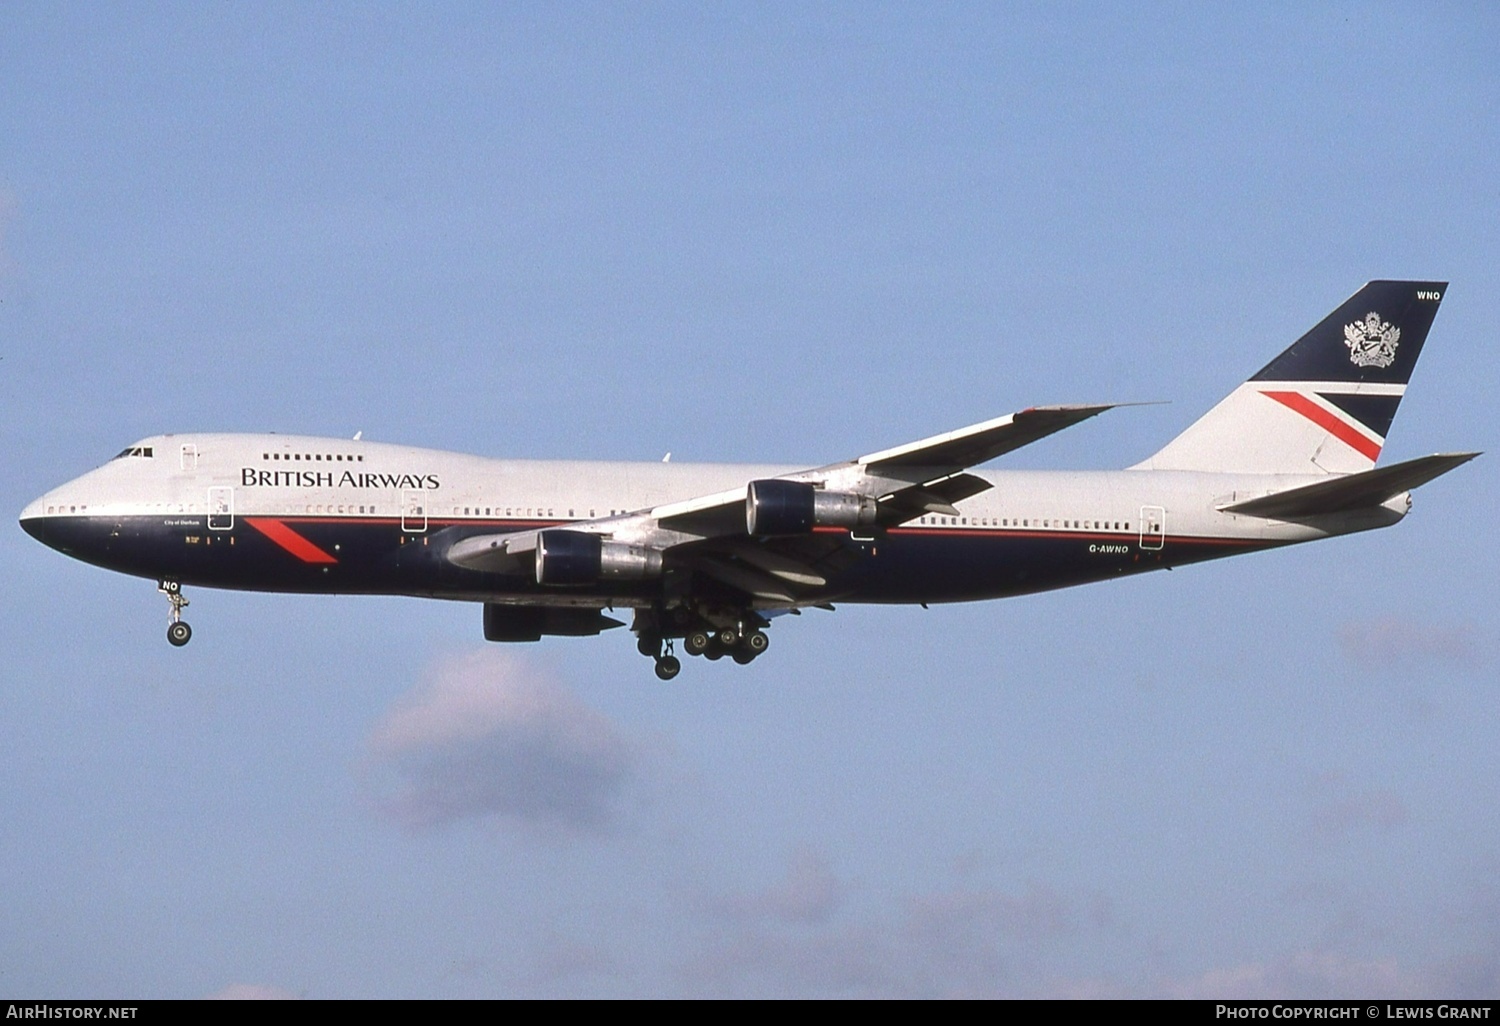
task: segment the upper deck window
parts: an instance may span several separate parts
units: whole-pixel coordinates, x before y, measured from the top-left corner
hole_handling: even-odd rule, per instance
[[[144,458],[154,458],[153,447],[147,446],[133,446],[121,451],[114,459],[131,457]]]
[[[263,461],[297,461],[350,462],[363,461],[365,456],[353,454],[313,453],[273,452],[261,454]]]

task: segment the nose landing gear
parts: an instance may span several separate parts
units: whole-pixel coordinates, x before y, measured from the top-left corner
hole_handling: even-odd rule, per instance
[[[181,647],[187,644],[191,638],[192,632],[190,625],[181,618],[181,610],[191,603],[181,594],[180,584],[176,581],[160,580],[158,584],[158,590],[167,596],[171,609],[171,617],[167,632],[167,640],[175,647]]]

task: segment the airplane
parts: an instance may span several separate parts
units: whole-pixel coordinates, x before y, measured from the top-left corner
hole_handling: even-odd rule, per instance
[[[495,459],[366,441],[269,434],[165,434],[136,441],[102,466],[37,498],[19,516],[23,530],[53,549],[92,564],[157,581],[170,606],[168,641],[178,647],[190,641],[183,585],[293,593],[405,595],[482,603],[484,638],[500,643],[597,634],[626,625],[608,612],[630,610],[638,646],[664,681],[681,672],[676,651],[746,664],[767,650],[772,619],[838,603],[932,603],[995,599],[1066,587],[1394,525],[1410,510],[1410,491],[1480,454],[1444,453],[1375,466],[1448,283],[1373,280],[1155,454],[1127,469],[1111,471],[978,471],[974,468],[1120,404],[1040,406],[822,467]]]

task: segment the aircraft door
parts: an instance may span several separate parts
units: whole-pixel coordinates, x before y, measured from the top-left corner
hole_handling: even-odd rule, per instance
[[[1159,506],[1141,506],[1139,545],[1142,550],[1157,551],[1163,549],[1165,537],[1165,509]]]
[[[404,533],[424,533],[427,529],[427,491],[423,489],[413,490],[409,489],[402,492],[401,513],[401,525]]]
[[[231,531],[234,525],[234,488],[229,486],[216,486],[208,489],[207,510],[208,508],[207,526],[210,531]]]

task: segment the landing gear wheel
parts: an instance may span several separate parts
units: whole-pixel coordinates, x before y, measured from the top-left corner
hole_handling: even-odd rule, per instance
[[[710,642],[704,653],[705,657],[712,662],[721,659],[726,653],[726,651],[716,638]]]
[[[737,664],[742,665],[748,664],[754,660],[756,654],[742,649],[737,649],[732,653],[732,657]]]
[[[742,644],[745,650],[753,657],[766,651],[769,645],[769,639],[765,632],[758,630],[754,630],[745,636]]]
[[[705,654],[713,643],[713,637],[709,632],[702,630],[694,630],[687,634],[683,642],[685,651],[690,655],[696,656]]]
[[[738,632],[733,628],[726,628],[718,632],[716,639],[723,648],[729,649],[735,646],[739,639]]]
[[[637,647],[640,654],[648,657],[655,658],[661,653],[663,641],[661,637],[653,634],[643,633],[638,638]]]
[[[169,643],[178,648],[187,644],[191,637],[191,627],[181,619],[182,610],[191,603],[181,593],[180,583],[172,580],[158,580],[158,590],[167,597],[171,610],[167,636]]]
[[[673,680],[681,671],[681,661],[674,656],[668,655],[656,659],[655,671],[658,678],[664,681]]]

